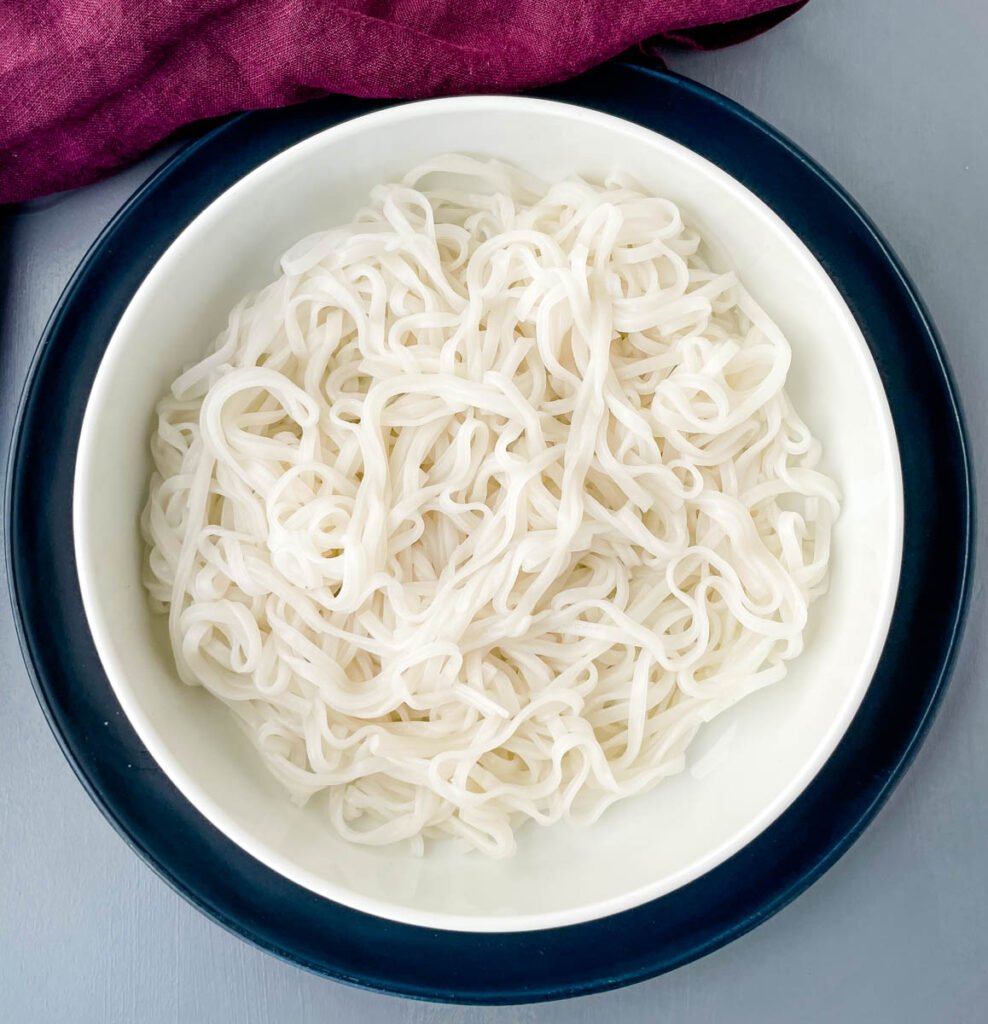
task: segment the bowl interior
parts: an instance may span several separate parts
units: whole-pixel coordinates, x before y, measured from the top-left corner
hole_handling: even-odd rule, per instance
[[[218,828],[266,865],[321,895],[380,916],[433,927],[504,932],[576,923],[640,904],[690,881],[729,857],[774,820],[808,784],[842,736],[871,679],[888,627],[898,579],[902,537],[901,475],[888,403],[860,330],[825,272],[791,231],[757,197],[712,164],[668,139],[615,118],[567,105],[520,98],[477,97],[424,102],[385,110],[330,129],[272,159],[220,197],[185,230],[147,276],[112,337],[94,384],[80,439],[74,498],[75,547],[83,598],[97,649],[119,701],[149,752],[189,800]],[[375,183],[398,176],[419,161],[449,150],[501,157],[549,178],[579,173],[598,177],[617,167],[682,205],[703,232],[713,237],[749,289],[785,331],[795,351],[788,390],[825,450],[826,469],[840,481],[845,501],[835,532],[830,593],[812,608],[807,647],[782,684],[757,693],[704,728],[692,747],[687,772],[613,808],[591,829],[526,827],[516,857],[502,863],[438,848],[417,859],[404,849],[356,847],[335,836],[314,805],[296,808],[265,769],[225,708],[204,692],[178,683],[161,618],[150,615],[141,583],[143,549],[137,525],[150,473],[148,446],[154,405],[184,365],[199,358],[240,296],[272,280],[280,253],[303,235],[348,219]]]

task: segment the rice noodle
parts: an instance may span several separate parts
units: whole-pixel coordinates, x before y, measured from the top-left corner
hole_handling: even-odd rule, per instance
[[[310,236],[283,256],[280,279],[238,304],[207,357],[183,373],[160,403],[151,446],[155,467],[142,526],[149,550],[145,582],[155,608],[168,613],[172,650],[183,681],[204,686],[236,713],[270,770],[300,803],[317,794],[336,830],[353,841],[376,844],[450,836],[496,857],[510,854],[523,821],[593,823],[608,806],[684,769],[686,748],[702,724],[756,689],[778,681],[802,647],[809,603],[825,589],[838,487],[817,468],[821,450],[783,391],[790,360],[788,341],[730,273],[711,270],[677,206],[621,179],[544,184],[502,163],[447,155],[411,171],[401,183],[378,186],[351,224]]]

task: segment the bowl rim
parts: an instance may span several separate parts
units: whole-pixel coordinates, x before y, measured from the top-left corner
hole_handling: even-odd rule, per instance
[[[790,836],[785,860],[769,878],[750,857],[737,857],[688,889],[699,910],[684,921],[691,935],[669,937],[664,921],[682,901],[663,898],[664,918],[647,917],[649,906],[577,928],[553,931],[552,946],[566,944],[568,934],[618,936],[630,942],[646,919],[650,927],[645,960],[624,959],[620,972],[589,963],[580,977],[557,958],[548,957],[541,968],[511,961],[538,976],[534,986],[503,978],[495,988],[468,972],[452,981],[399,978],[395,963],[383,971],[363,964],[354,972],[340,965],[341,953],[308,948],[297,928],[271,932],[249,907],[223,902],[195,864],[162,844],[152,825],[129,800],[128,786],[110,772],[102,745],[87,747],[68,708],[84,719],[91,711],[65,683],[87,669],[98,685],[100,665],[66,663],[46,621],[47,604],[39,607],[39,584],[31,577],[41,551],[59,546],[39,503],[51,490],[44,479],[35,496],[25,481],[26,454],[41,455],[58,479],[51,487],[65,495],[64,467],[54,460],[64,442],[71,452],[73,438],[45,438],[37,420],[40,384],[77,396],[78,389],[52,376],[52,365],[65,357],[63,337],[74,329],[67,314],[82,309],[102,324],[112,315],[81,295],[83,283],[115,260],[110,248],[132,223],[149,219],[144,204],[155,190],[181,194],[182,175],[200,175],[200,191],[215,194],[199,157],[212,143],[236,137],[250,148],[258,128],[302,138],[319,120],[349,118],[369,102],[335,98],[288,111],[242,115],[180,152],[128,201],[87,254],[52,315],[24,386],[10,452],[7,491],[7,554],[18,635],[39,700],[59,742],[87,790],[115,826],[153,868],[196,905],[241,936],[300,965],[366,987],[444,1001],[498,1003],[556,998],[605,989],[657,974],[719,947],[781,908],[827,869],[850,845],[879,808],[917,750],[941,698],[962,627],[971,581],[973,490],[963,423],[949,370],[929,317],[897,260],[870,221],[829,176],[776,131],[729,100],[674,74],[618,65],[546,91],[568,102],[608,109],[627,109],[629,117],[649,123],[657,111],[677,119],[676,104],[703,113],[728,131],[724,142],[699,136],[704,153],[744,169],[744,161],[725,146],[744,143],[745,157],[774,152],[798,179],[813,190],[865,251],[868,282],[857,283],[845,275],[837,283],[858,302],[894,309],[929,376],[929,407],[914,405],[913,412],[947,443],[942,474],[943,493],[934,498],[910,486],[906,516],[945,517],[956,530],[957,543],[941,567],[923,568],[943,600],[939,606],[917,594],[899,610],[905,620],[916,603],[934,614],[916,634],[899,697],[906,699],[900,714],[867,750],[856,747],[871,708],[863,709],[827,771],[771,831],[773,839]],[[808,845],[794,843],[791,829],[854,758],[884,767],[825,814],[835,831],[812,837]],[[708,900],[743,860],[756,877],[747,912]],[[813,228],[814,246],[835,260],[853,263],[847,241],[820,222]],[[782,184],[748,172],[758,192],[781,205],[796,222],[805,216]],[[398,928],[419,943],[443,945],[445,955],[456,960],[458,947],[420,929]],[[89,656],[83,626],[69,617],[62,622],[70,631],[65,646]],[[651,106],[645,107],[630,94],[622,99],[603,98],[601,86],[643,90]],[[900,387],[913,371],[897,370],[886,350],[878,370]],[[362,916],[326,905],[320,912],[363,929]],[[117,740],[134,743],[125,723],[107,722]],[[880,674],[902,657],[888,643]],[[459,933],[457,941],[475,951],[482,937]],[[505,936],[498,948],[521,947],[525,935]],[[72,592],[74,580],[54,564],[51,572]],[[694,126],[679,120],[676,132],[696,138]],[[251,866],[231,848],[225,852],[247,872]],[[922,450],[925,438],[904,421]],[[923,453],[909,455],[910,475]],[[215,839],[203,821],[202,839]],[[768,836],[751,844],[765,851]],[[62,601],[79,603],[69,592]],[[424,978],[430,965],[418,964]]]
[[[729,858],[777,819],[815,777],[839,742],[863,698],[884,647],[898,585],[903,535],[902,479],[894,424],[879,375],[859,326],[825,270],[783,220],[735,178],[695,152],[654,131],[596,111],[531,97],[485,95],[424,100],[376,111],[324,130],[279,153],[231,186],[189,223],[154,265],[131,300],[107,346],[91,390],[79,440],[73,497],[73,527],[78,577],[91,632],[105,670],[120,703],[146,748],[181,792],[214,826],[267,866],[321,896],[384,918],[423,927],[480,932],[509,932],[570,926],[637,907],[683,886]],[[611,135],[630,135],[684,160],[693,172],[718,182],[736,206],[747,205],[783,245],[788,244],[803,264],[822,300],[834,309],[863,358],[872,408],[878,409],[883,455],[892,470],[891,490],[883,496],[889,505],[891,554],[872,619],[865,654],[852,676],[843,679],[844,700],[823,737],[809,750],[799,769],[776,796],[734,833],[670,874],[620,894],[558,910],[493,916],[415,908],[358,892],[306,869],[232,818],[195,777],[176,761],[130,686],[129,675],[118,654],[113,623],[98,598],[94,581],[100,559],[91,508],[98,451],[94,439],[101,410],[111,404],[116,366],[133,358],[135,329],[169,267],[187,256],[214,222],[243,204],[263,182],[270,182],[328,146],[335,148],[357,135],[377,135],[399,122],[429,122],[448,115],[496,113],[555,117],[589,124]]]

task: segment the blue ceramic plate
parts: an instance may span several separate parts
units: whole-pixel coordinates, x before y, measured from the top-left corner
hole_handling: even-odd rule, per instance
[[[364,987],[431,1000],[473,1003],[526,1002],[574,996],[639,981],[699,957],[747,931],[793,899],[843,853],[879,808],[919,745],[945,685],[963,616],[971,555],[972,494],[963,433],[952,385],[930,321],[886,243],[838,186],[789,142],[735,104],[677,76],[616,64],[541,93],[550,98],[602,110],[659,131],[713,161],[757,194],[785,220],[829,272],[864,332],[886,389],[899,442],[905,505],[905,537],[901,581],[889,635],[873,681],[843,741],[814,781],[774,824],[729,860],[694,882],[639,908],[589,923],[536,932],[485,934],[429,930],[372,917],[315,895],[263,866],[218,832],[181,796],[143,748],[117,703],[98,659],[83,611],[74,559],[71,513],[74,466],[80,427],[93,379],[113,329],[145,275],[183,228],[222,191],[266,160],[312,134],[387,104],[343,98],[236,117],[178,154],[136,193],[99,238],[70,282],[48,326],[23,397],[8,479],[8,561],[22,644],[51,727],[83,784],[120,833],[169,883],[213,919],[262,948],[319,973]],[[52,429],[51,409],[60,410],[60,429]]]

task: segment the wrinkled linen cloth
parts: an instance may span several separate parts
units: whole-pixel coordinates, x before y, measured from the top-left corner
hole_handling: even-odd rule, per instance
[[[0,0],[0,203],[18,201],[91,182],[128,163],[184,125],[242,110],[286,105],[331,92],[367,97],[415,98],[464,93],[519,91],[566,79],[646,41],[660,39],[705,48],[738,41],[774,25],[803,4],[784,0],[198,0]]]

